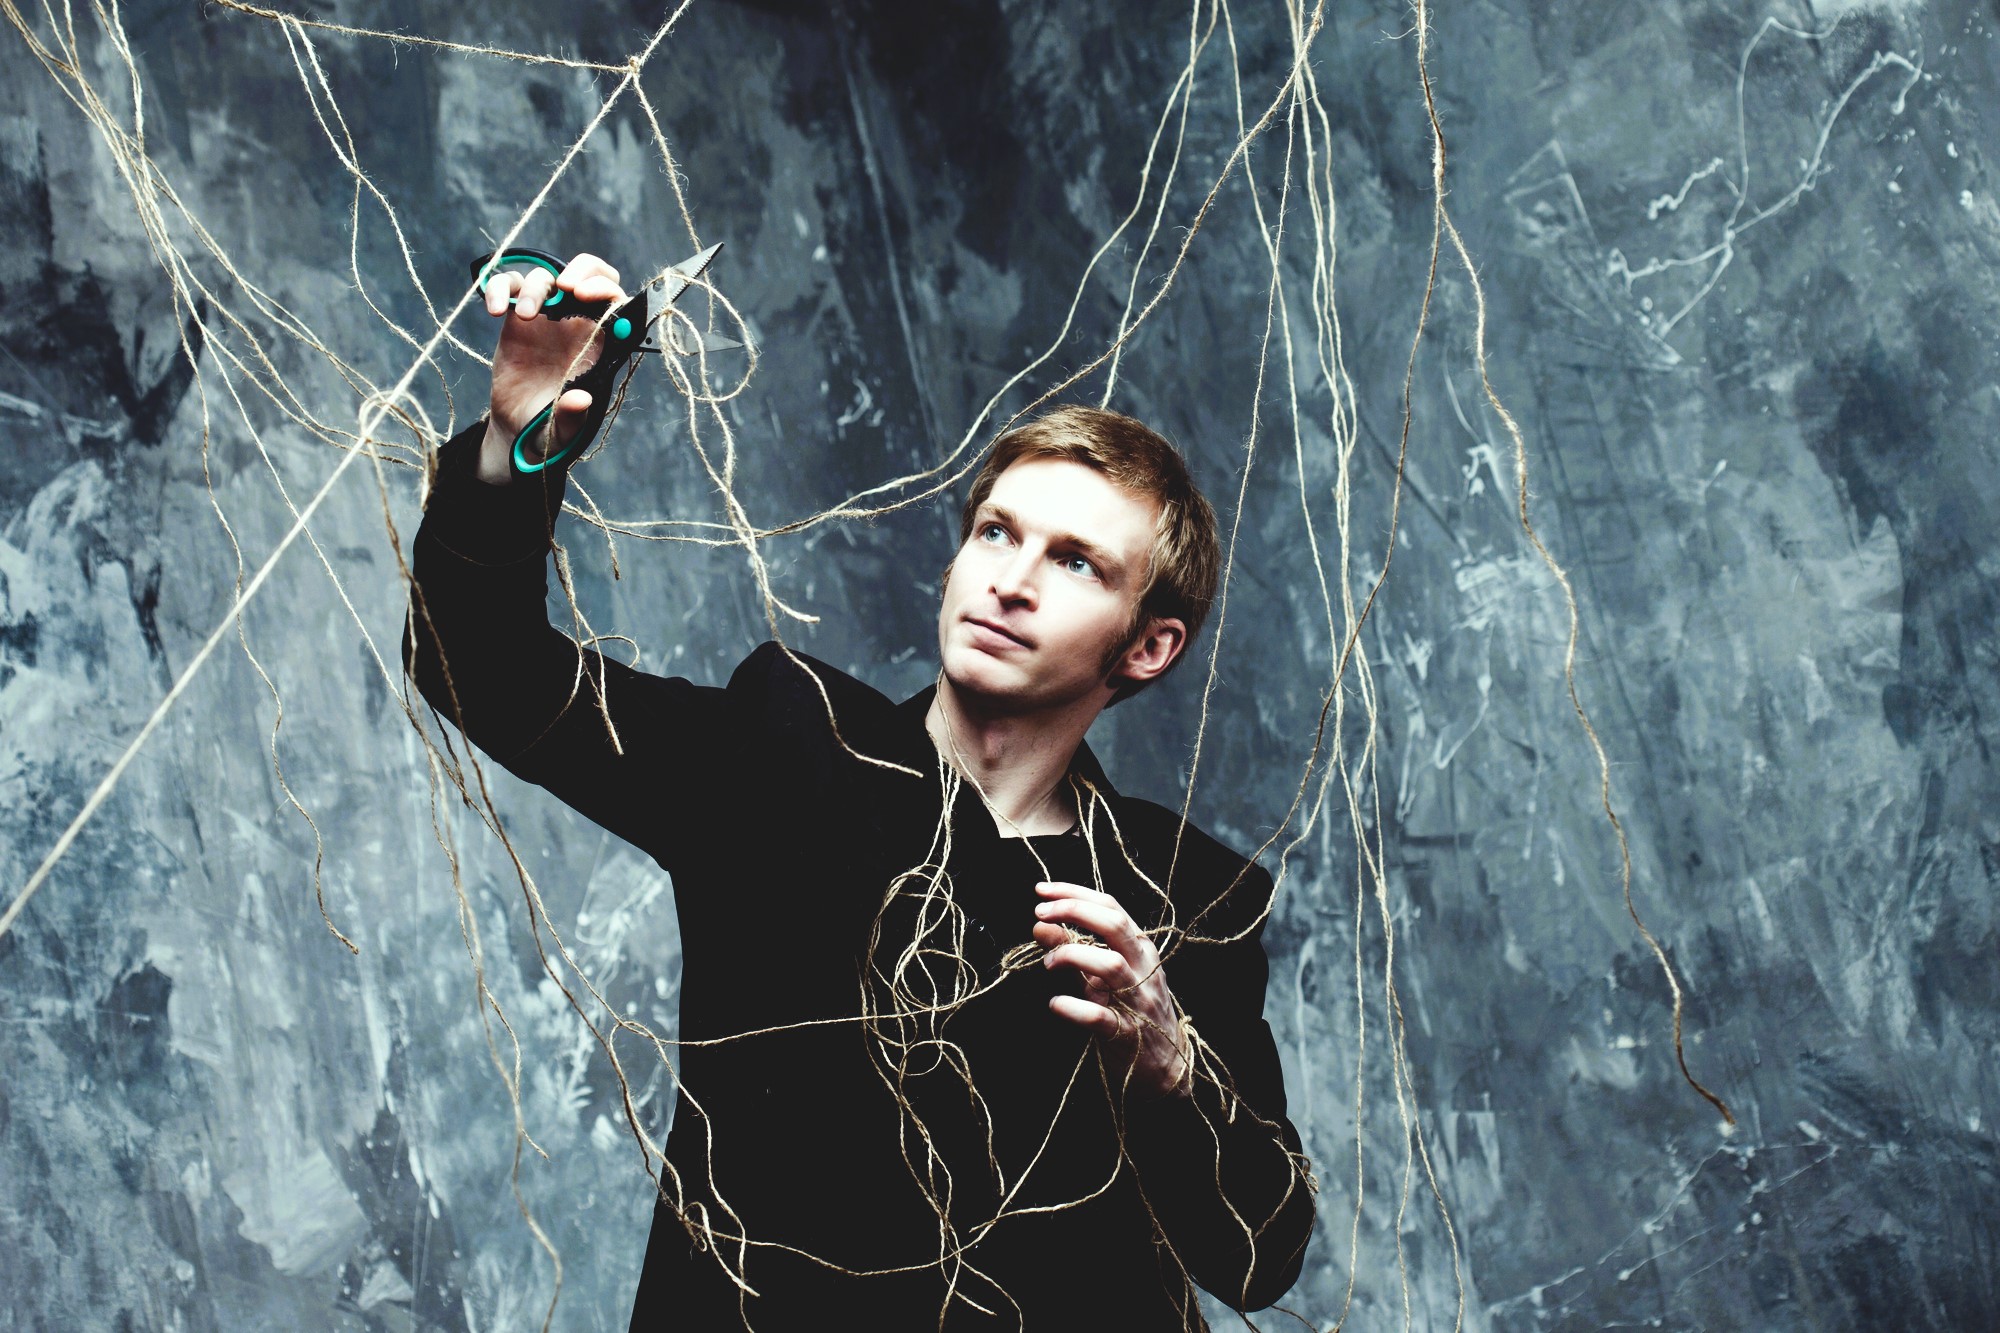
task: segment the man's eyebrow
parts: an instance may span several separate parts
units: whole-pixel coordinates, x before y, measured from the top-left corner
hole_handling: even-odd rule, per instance
[[[1058,530],[1051,534],[1050,545],[1075,550],[1096,565],[1101,576],[1114,579],[1123,576],[1126,567],[1124,561],[1103,546],[1082,536]],[[975,517],[984,516],[997,519],[1018,531],[1022,526],[1018,516],[1004,507],[990,502],[983,502]]]

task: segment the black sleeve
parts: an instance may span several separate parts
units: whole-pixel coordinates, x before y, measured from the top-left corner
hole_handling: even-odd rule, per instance
[[[1191,1095],[1133,1103],[1125,1114],[1126,1145],[1144,1194],[1169,1244],[1194,1281],[1234,1309],[1257,1310],[1275,1303],[1298,1279],[1312,1227],[1317,1185],[1288,1112],[1277,1047],[1262,1014],[1269,965],[1261,943],[1262,926],[1248,930],[1274,892],[1268,874],[1253,865],[1230,892],[1226,909],[1204,913],[1198,933],[1215,939],[1247,929],[1243,937],[1225,944],[1186,943],[1165,963],[1169,986],[1202,1043]]]
[[[476,472],[483,420],[443,445],[413,550],[413,585],[404,645],[406,667],[426,700],[480,749],[521,778],[540,784],[593,821],[669,863],[683,830],[699,826],[702,790],[714,786],[714,764],[729,753],[729,692],[643,673],[583,648],[548,622],[548,555],[565,488],[564,470],[554,467],[498,487],[478,480]]]

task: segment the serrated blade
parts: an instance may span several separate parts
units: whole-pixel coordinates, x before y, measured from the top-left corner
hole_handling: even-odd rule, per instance
[[[722,243],[718,242],[671,267],[655,286],[661,309],[672,304],[691,282],[700,277],[723,247]]]

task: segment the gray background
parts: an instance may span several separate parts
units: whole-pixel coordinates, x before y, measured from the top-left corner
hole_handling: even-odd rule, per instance
[[[1447,4],[1437,15],[1434,74],[1451,149],[1451,205],[1487,281],[1494,377],[1533,452],[1532,503],[1583,604],[1580,684],[1613,759],[1639,899],[1690,985],[1688,1057],[1741,1125],[1734,1134],[1677,1078],[1665,985],[1620,902],[1595,768],[1562,691],[1563,604],[1512,520],[1513,484],[1498,425],[1479,403],[1468,286],[1451,272],[1418,366],[1401,536],[1365,641],[1379,692],[1382,828],[1412,1081],[1458,1242],[1470,1329],[1982,1329],[2000,1325],[1994,881],[2000,392],[1993,5],[1684,4],[1681,0]],[[312,831],[285,802],[272,761],[273,696],[233,642],[224,648],[0,948],[0,1329],[520,1329],[538,1324],[554,1279],[516,1211],[511,1110],[488,1053],[422,755],[327,567],[392,663],[402,594],[378,492],[355,467],[242,621],[284,705],[275,753],[324,837],[328,909],[362,951],[341,948],[312,907]],[[649,73],[705,236],[727,241],[719,276],[766,358],[735,405],[743,494],[760,521],[777,521],[932,458],[1054,333],[1086,258],[1130,203],[1188,16],[1171,5],[709,3],[691,10]],[[230,402],[214,346],[196,390],[178,357],[174,309],[110,158],[11,29],[0,39],[0,890],[24,881],[209,630],[226,614],[238,567],[215,504],[256,566],[289,521],[274,479],[310,495],[339,455],[254,399],[266,460]],[[1291,861],[1270,942],[1269,1012],[1323,1183],[1321,1231],[1290,1305],[1324,1328],[1343,1308],[1358,1234],[1350,1327],[1451,1327],[1454,1259],[1420,1179],[1405,1212],[1401,1138],[1381,1008],[1382,928],[1372,902],[1359,914],[1367,1045],[1358,1048],[1353,839],[1339,801]],[[349,188],[271,24],[166,0],[125,6],[145,83],[149,147],[173,184],[252,278],[378,383],[407,365],[406,349],[367,311],[347,271]],[[1429,235],[1428,145],[1408,16],[1394,4],[1331,9],[1315,55],[1340,208],[1338,301],[1360,412],[1354,527],[1357,580],[1382,557],[1400,394]],[[608,80],[378,43],[317,40],[366,168],[396,204],[426,287],[448,301],[483,230],[505,226],[600,100]],[[517,888],[492,837],[452,811],[490,980],[523,1042],[523,1194],[565,1258],[559,1327],[621,1328],[651,1204],[603,1057],[540,973]],[[1269,393],[1194,804],[1198,821],[1241,846],[1261,841],[1284,813],[1304,762],[1330,658],[1299,505],[1288,407]],[[1185,442],[1227,518],[1243,468],[1266,262],[1239,175],[1193,247],[1189,268],[1127,362],[1116,402]],[[773,545],[781,592],[822,616],[806,650],[906,693],[924,682],[951,519],[944,507]],[[678,969],[669,887],[651,864],[536,794],[502,783],[497,800],[579,958],[620,1004],[670,1024]],[[623,542],[621,579],[582,528],[572,530],[583,602],[602,630],[632,634],[652,665],[714,680],[764,634],[741,555]],[[620,257],[630,271],[683,253],[666,188],[627,106],[530,234]],[[392,0],[320,10],[331,18],[618,60],[660,19],[657,4],[421,6]],[[714,516],[713,496],[657,379],[580,479],[618,517]],[[1200,702],[1198,669],[1116,713],[1097,738],[1130,792],[1177,800]],[[1235,139],[1219,45],[1202,67],[1168,242]],[[1114,328],[1135,246],[1121,248],[1085,291],[1078,334],[1055,359],[1081,365]],[[368,295],[411,326],[423,313],[378,212],[359,228]],[[1334,473],[1324,386],[1308,386],[1299,427],[1307,493],[1328,539]],[[1242,65],[1261,105],[1288,53],[1281,13],[1240,5]],[[277,363],[314,413],[351,421],[355,394],[296,344]],[[468,419],[478,367],[418,382],[425,411]],[[1363,1211],[1354,1229],[1356,1060],[1362,1060]],[[390,508],[408,539],[416,478],[388,473]],[[122,86],[101,37],[79,21],[107,96]],[[1268,198],[1283,156],[1282,125],[1254,158]],[[1287,258],[1302,333],[1308,251]],[[664,1087],[649,1076],[647,1114],[661,1123]]]

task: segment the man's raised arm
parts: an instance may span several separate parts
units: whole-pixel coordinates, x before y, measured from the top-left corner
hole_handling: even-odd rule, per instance
[[[550,625],[546,609],[548,553],[565,488],[565,459],[530,473],[518,471],[510,459],[518,433],[588,355],[594,331],[590,320],[550,321],[537,314],[557,287],[580,301],[622,300],[615,269],[594,256],[580,255],[560,275],[499,273],[486,285],[486,309],[502,320],[488,417],[443,446],[413,553],[413,583],[405,643],[406,666],[426,700],[482,750],[525,779],[535,781],[610,830],[659,855],[671,773],[690,765],[662,762],[667,747],[685,754],[713,753],[705,730],[722,722],[717,692],[641,673],[585,649]],[[560,397],[550,428],[558,449],[581,429],[591,405],[590,394],[576,389]],[[528,461],[540,462],[547,432],[522,446]]]

